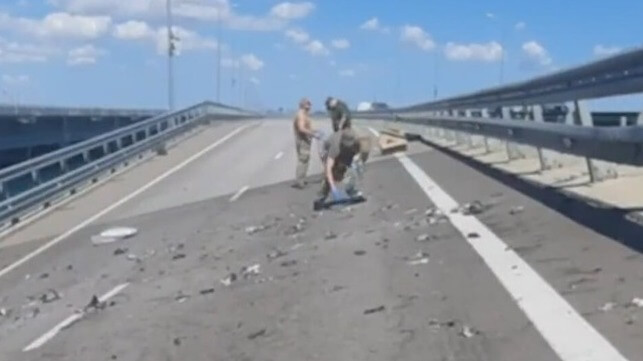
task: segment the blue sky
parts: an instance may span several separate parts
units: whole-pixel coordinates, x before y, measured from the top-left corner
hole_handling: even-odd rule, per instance
[[[498,85],[502,67],[504,83],[523,79],[588,61],[641,44],[640,17],[643,12],[643,1],[614,0],[609,3],[587,0],[581,5],[571,1],[449,0],[328,0],[283,2],[278,0],[173,0],[175,31],[179,38],[180,54],[175,58],[176,80],[176,104],[180,107],[216,97],[216,58],[219,45],[222,53],[221,102],[253,108],[292,108],[301,96],[309,96],[318,107],[327,95],[336,95],[355,105],[361,101],[381,100],[394,105],[408,104],[432,99],[437,87],[438,98]],[[0,102],[78,106],[167,107],[165,40],[165,0],[3,0],[0,4]],[[598,103],[609,107],[643,109],[643,97],[638,96]]]

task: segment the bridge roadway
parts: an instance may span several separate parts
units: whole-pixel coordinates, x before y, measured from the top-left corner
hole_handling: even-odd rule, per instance
[[[369,201],[352,208],[314,213],[310,207],[319,181],[320,163],[313,156],[311,186],[303,191],[289,187],[296,163],[290,123],[281,119],[247,122],[218,123],[176,146],[167,156],[153,158],[4,238],[0,244],[0,360],[13,360],[491,360],[642,360],[643,308],[628,305],[634,297],[643,297],[643,267],[639,252],[572,220],[514,187],[428,146],[413,143],[405,156],[373,156],[367,166],[363,189]],[[132,226],[140,231],[134,238],[101,246],[92,245],[91,236],[111,226]],[[451,212],[452,206],[478,200],[485,206],[482,213],[471,215]],[[94,295],[103,296],[105,307],[83,309]],[[435,206],[445,209],[447,221],[424,214]],[[243,276],[240,269],[259,263],[259,274]],[[569,212],[583,211],[563,199],[558,207]],[[239,276],[228,286],[221,283],[232,271]],[[360,131],[369,133],[368,124],[360,124]]]

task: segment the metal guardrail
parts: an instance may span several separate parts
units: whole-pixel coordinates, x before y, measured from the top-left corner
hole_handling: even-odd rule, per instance
[[[643,165],[643,126],[619,127],[593,127],[592,117],[583,100],[643,92],[643,49],[638,49],[585,65],[527,81],[482,91],[459,97],[383,111],[356,112],[354,118],[393,120],[425,125],[433,127],[505,140],[509,143],[519,143],[537,147],[543,171],[547,168],[540,148],[553,150],[586,158],[591,182],[598,180],[597,169],[591,160],[598,160],[639,166]],[[544,122],[543,106],[553,102],[558,103],[572,102],[571,111],[567,113],[565,124]],[[510,107],[520,105],[526,116],[521,119],[513,119]],[[495,119],[489,116],[497,107],[501,115]],[[641,125],[643,117],[642,112],[635,121]]]
[[[136,117],[150,117],[162,114],[165,110],[157,109],[117,109],[105,108],[73,107],[40,106],[16,104],[0,104],[0,116],[8,116],[35,117],[42,116],[84,116],[88,117],[111,116]]]
[[[126,162],[148,150],[152,150],[162,145],[169,140],[189,130],[204,120],[230,120],[260,118],[259,114],[228,106],[211,102],[205,102],[185,109],[157,116],[110,132],[25,162],[0,170],[0,224],[5,226],[19,222],[21,217],[35,208],[49,206],[51,200],[67,192],[72,194],[76,192],[75,187],[85,181],[91,180],[96,183],[96,176],[105,172],[115,172],[116,165]]]

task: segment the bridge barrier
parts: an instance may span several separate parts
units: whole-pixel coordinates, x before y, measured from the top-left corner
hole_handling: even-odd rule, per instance
[[[0,230],[6,229],[18,223],[28,215],[49,207],[54,203],[76,193],[81,185],[96,183],[101,175],[115,173],[118,166],[127,166],[135,159],[142,158],[144,153],[150,151],[165,152],[165,144],[179,137],[197,126],[211,121],[252,119],[262,117],[257,113],[208,101],[180,110],[164,114],[130,125],[59,150],[0,170]]]

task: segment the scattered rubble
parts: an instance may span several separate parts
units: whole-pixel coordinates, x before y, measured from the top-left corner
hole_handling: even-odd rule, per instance
[[[355,252],[354,250],[354,255],[358,256],[362,256],[366,254],[367,252],[363,250],[356,250]]]
[[[250,278],[260,274],[260,264],[255,264],[251,266],[246,266],[242,267],[240,274],[245,278],[244,279]]]
[[[175,254],[172,258],[173,261],[178,260],[185,258],[186,258],[186,254],[180,253],[179,254]]]
[[[6,308],[2,307],[4,308],[0,308],[0,316],[5,317],[7,316],[12,312]]]
[[[87,312],[99,310],[103,310],[107,305],[105,301],[101,302],[98,297],[95,294],[91,299],[89,303],[84,307],[83,312]]]
[[[634,307],[643,308],[643,299],[641,298],[635,297],[630,303],[630,305]]]
[[[230,273],[228,276],[220,281],[223,285],[227,287],[237,280],[237,275],[234,273]]]
[[[463,325],[461,330],[459,334],[463,337],[468,338],[470,338],[481,333],[479,331],[468,325]]]
[[[430,327],[438,329],[443,327],[452,328],[456,326],[457,322],[456,320],[440,321],[435,319],[431,319],[430,321],[429,319],[429,325]]]
[[[377,307],[364,310],[364,315],[367,315],[382,312],[386,310],[386,307],[383,305]]]
[[[277,250],[270,252],[267,256],[267,258],[270,260],[274,260],[288,255],[288,253],[284,251],[278,250]]]
[[[608,312],[612,310],[616,305],[616,303],[612,302],[607,302],[599,308],[600,310],[604,312]]]
[[[299,263],[295,260],[290,260],[286,261],[283,261],[280,265],[280,266],[285,268],[297,265]]]
[[[421,251],[418,252],[418,253],[411,257],[407,257],[408,264],[412,266],[422,265],[424,264],[428,264],[429,260],[429,254]]]
[[[213,288],[207,288],[209,289],[204,289],[200,291],[201,296],[202,295],[205,295],[210,294],[215,292],[215,289]]]
[[[338,236],[334,232],[330,231],[329,231],[325,234],[324,238],[325,240],[329,240],[336,239]]]
[[[45,279],[49,278],[49,273],[44,273],[40,275],[39,278],[41,279]]]
[[[478,233],[474,232],[471,232],[467,234],[467,238],[475,239],[480,238],[480,235]]]
[[[427,217],[429,225],[433,225],[439,223],[444,223],[448,221],[448,217],[440,210],[434,207],[430,208],[425,211],[425,216]]]
[[[257,338],[265,336],[267,331],[265,330],[267,329],[262,329],[260,330],[255,332],[248,335],[247,337],[249,340],[253,340]]]
[[[488,208],[479,201],[474,201],[470,203],[466,203],[458,208],[452,210],[452,213],[460,213],[464,215],[477,215],[482,213],[486,211]]]
[[[106,230],[97,235],[92,236],[91,239],[92,244],[96,246],[112,243],[126,239],[135,236],[138,232],[137,228],[125,227],[114,227]]]
[[[430,240],[430,235],[428,234],[422,234],[418,236],[417,235],[416,240],[418,242],[426,242]]]
[[[181,339],[177,337],[178,338],[174,338],[173,343],[176,346],[180,346],[181,344]]]
[[[524,211],[524,207],[522,206],[516,206],[518,207],[513,207],[509,212],[510,215],[516,215],[522,213]]]
[[[116,256],[124,254],[128,252],[128,249],[126,248],[116,248],[112,254]]]
[[[61,298],[60,294],[55,290],[50,288],[47,292],[40,296],[40,301],[43,303],[51,303],[60,300]]]

